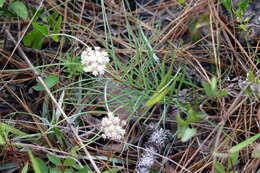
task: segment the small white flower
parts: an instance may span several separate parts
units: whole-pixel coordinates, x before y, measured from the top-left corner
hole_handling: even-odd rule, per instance
[[[109,61],[108,53],[100,48],[101,47],[94,47],[94,51],[92,48],[89,47],[81,53],[81,62],[84,66],[83,70],[86,72],[92,72],[92,74],[96,76],[99,75],[103,75],[105,71],[105,67],[106,65],[110,60]]]
[[[103,118],[101,122],[101,130],[105,133],[101,136],[104,138],[109,138],[113,140],[119,140],[123,138],[124,137],[125,131],[122,127],[126,125],[126,122],[122,120],[120,120],[117,116],[116,118],[112,112],[108,112],[108,116]]]

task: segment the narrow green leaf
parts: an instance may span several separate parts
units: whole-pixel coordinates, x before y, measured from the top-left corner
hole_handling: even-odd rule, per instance
[[[59,168],[51,168],[50,171],[50,173],[62,173],[61,169]]]
[[[167,81],[166,83],[165,78],[169,79],[168,78],[171,76],[168,76],[170,70],[169,70],[164,78],[159,85],[159,87],[157,87],[158,92],[157,92],[146,102],[145,107],[150,107],[157,103],[165,97],[169,91],[173,86],[173,82],[174,80],[178,75],[180,71],[180,68],[177,72],[168,83]],[[163,84],[165,85],[162,85]]]
[[[241,11],[242,9],[243,13],[247,8],[249,3],[249,0],[243,0],[242,2],[238,2],[237,5]]]
[[[42,173],[49,173],[48,168],[48,167],[44,161],[38,158],[35,158],[39,166]]]
[[[259,133],[255,135],[240,143],[232,147],[229,151],[232,153],[239,151],[244,148],[251,144],[256,140],[259,138],[260,138],[260,133]]]
[[[214,168],[215,168],[217,173],[225,173],[226,172],[224,167],[220,162],[216,162],[214,166]]]
[[[56,11],[54,12],[49,16],[47,18],[48,25],[52,27],[55,25],[57,17],[59,16],[59,13]]]
[[[252,82],[255,80],[255,76],[253,72],[251,71],[249,71],[248,74],[248,79],[251,83]]]
[[[28,18],[28,12],[27,8],[24,3],[19,1],[15,1],[15,2],[9,4],[9,9],[13,11],[18,16],[25,20],[26,19]]]
[[[36,159],[33,155],[31,151],[27,152],[29,153],[29,157],[32,163],[32,167],[33,167],[35,173],[43,173],[41,170],[39,165]]]
[[[53,87],[57,84],[58,80],[58,77],[55,75],[51,75],[47,76],[44,80],[45,83],[49,89]],[[41,91],[45,90],[43,86],[41,84],[38,84],[32,88],[37,91]]]
[[[82,168],[80,169],[76,172],[74,173],[91,173],[88,168]]]
[[[239,152],[234,152],[234,154],[233,152],[228,160],[228,168],[230,169],[235,165],[236,165],[238,160],[239,154]]]
[[[57,21],[53,27],[53,33],[55,34],[59,34],[61,30],[62,16],[59,16]],[[50,37],[52,38],[52,39],[57,42],[59,41],[59,36],[58,35],[54,35]]]
[[[222,3],[227,10],[231,15],[232,12],[232,7],[231,6],[232,0],[222,0]]]
[[[22,173],[27,173],[29,165],[27,164],[29,163],[26,163],[21,172]]]
[[[216,77],[213,77],[211,81],[211,85],[210,83],[212,91],[216,91],[217,89],[217,81]]]
[[[164,89],[158,93],[156,93],[149,99],[145,105],[145,107],[150,107],[157,103],[165,97],[163,96],[166,96],[168,92],[171,87],[172,86],[168,86],[168,87]]]
[[[75,165],[76,161],[73,159],[69,158],[64,161],[63,166],[71,166]]]
[[[54,165],[59,166],[61,166],[62,165],[61,160],[57,157],[53,155],[49,154],[47,154],[47,156],[50,162],[51,161]]]
[[[21,136],[26,136],[27,134],[9,125],[4,123],[0,122],[0,134],[4,132],[9,133],[10,132],[16,135]]]

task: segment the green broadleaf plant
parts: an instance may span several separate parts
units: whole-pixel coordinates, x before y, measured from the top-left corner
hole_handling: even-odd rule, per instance
[[[20,18],[25,20],[26,19],[27,19],[29,15],[28,10],[26,6],[23,2],[19,1],[10,1],[9,4],[8,3],[5,9],[4,3],[8,1],[4,0],[0,0],[0,16],[3,17],[10,17],[8,18],[15,17],[20,17]]]
[[[53,155],[49,154],[47,154],[48,159],[55,165],[57,166],[61,166],[62,164],[61,160],[57,157]]]
[[[61,30],[62,16],[61,16],[56,12],[55,12],[51,15],[41,19],[45,22],[40,21],[39,18],[41,14],[43,14],[44,11],[40,10],[41,11],[38,11],[35,18],[32,23],[33,29],[32,31],[26,34],[23,40],[23,44],[26,46],[32,46],[32,48],[37,49],[41,49],[42,47],[43,40],[49,35],[54,34],[59,34]],[[57,35],[53,35],[49,37],[54,41],[57,42],[59,41],[59,36]]]
[[[177,137],[181,139],[182,142],[186,142],[187,141],[191,138],[196,135],[196,130],[195,128],[191,128],[188,126],[192,123],[196,123],[203,119],[205,117],[202,113],[194,111],[191,107],[187,107],[186,109],[187,115],[186,119],[182,119],[180,115],[181,114],[177,114],[176,116],[177,130]]]
[[[202,85],[204,89],[204,90],[207,95],[208,96],[214,99],[215,98],[219,98],[224,96],[228,96],[226,95],[228,94],[226,90],[219,90],[217,87],[217,79],[214,77],[213,77],[210,83],[203,82]]]
[[[44,80],[45,83],[49,89],[53,87],[57,84],[58,80],[58,77],[55,75],[51,75],[47,76]],[[33,87],[34,90],[39,91],[43,91],[45,90],[43,86],[42,85],[38,83],[37,85]]]
[[[23,2],[19,1],[16,1],[9,4],[9,9],[12,11],[18,16],[25,20],[26,19],[28,18],[28,11],[26,6]]]

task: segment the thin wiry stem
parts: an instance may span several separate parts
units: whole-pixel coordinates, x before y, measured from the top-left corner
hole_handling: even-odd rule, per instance
[[[66,121],[79,144],[83,149],[84,151],[91,163],[97,173],[101,173],[98,168],[92,157],[86,148],[83,142],[79,136],[76,129],[72,124],[69,119],[69,118],[63,110],[60,105],[55,98],[45,83],[43,79],[36,69],[35,68],[29,59],[23,51],[21,47],[16,42],[12,35],[11,34],[8,30],[5,30],[6,33],[9,38],[13,43],[17,44],[17,47],[19,53],[24,59],[29,66],[30,67],[37,78],[39,82],[44,88],[47,93],[50,97],[56,107],[61,113],[63,117]]]

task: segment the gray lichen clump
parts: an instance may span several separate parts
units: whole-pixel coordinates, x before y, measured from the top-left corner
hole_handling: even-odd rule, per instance
[[[151,169],[157,158],[157,155],[161,153],[161,152],[164,148],[169,137],[169,132],[163,129],[158,129],[154,131],[145,145],[146,146],[144,151],[139,159],[138,159],[135,171],[137,173],[149,173]]]

